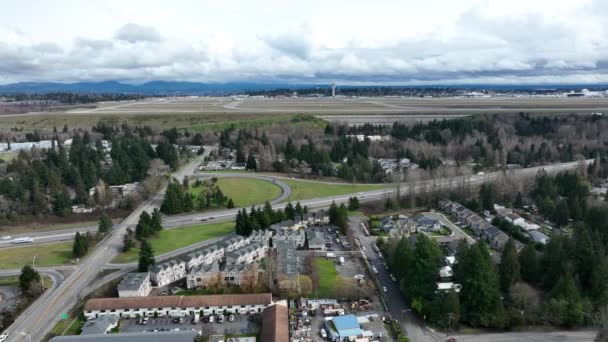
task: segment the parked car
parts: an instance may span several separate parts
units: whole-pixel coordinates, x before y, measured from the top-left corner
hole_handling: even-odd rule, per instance
[[[372,271],[376,274],[378,274],[378,271],[375,266],[372,266]]]
[[[392,274],[389,275],[392,281],[395,282],[397,281],[396,277]]]
[[[231,314],[228,319],[231,323],[232,322],[235,320],[235,316],[232,314]]]
[[[386,287],[383,287],[383,290],[386,294],[388,291]]]
[[[210,316],[209,317],[208,323],[209,322],[210,323],[214,323],[214,316],[212,315]]]
[[[218,319],[218,323],[224,323],[224,315],[222,314],[220,315],[219,315]]]
[[[321,328],[320,333],[320,334],[323,339],[327,338],[327,334],[324,328]]]
[[[147,325],[149,321],[149,318],[147,317],[143,317],[142,322],[141,324],[143,325]]]

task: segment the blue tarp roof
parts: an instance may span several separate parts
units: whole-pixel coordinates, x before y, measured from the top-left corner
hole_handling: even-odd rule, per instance
[[[338,316],[332,319],[337,330],[350,329],[358,328],[360,327],[358,322],[356,316],[352,315],[345,315],[341,316]]]

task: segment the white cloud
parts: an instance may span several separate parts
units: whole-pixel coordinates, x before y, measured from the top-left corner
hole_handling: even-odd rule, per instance
[[[337,0],[331,1],[285,2],[277,0],[220,2],[212,1],[174,0],[170,3],[140,0],[125,2],[114,0],[100,1],[98,10],[93,12],[84,4],[59,0],[52,5],[24,0],[0,11],[0,82],[107,80],[138,82],[153,80],[223,81],[274,81],[408,84],[417,83],[465,83],[604,82],[608,73],[608,6],[604,0],[567,1],[563,0],[429,0],[425,1],[387,0],[382,2]]]

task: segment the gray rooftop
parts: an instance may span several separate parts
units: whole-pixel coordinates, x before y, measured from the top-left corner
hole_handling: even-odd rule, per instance
[[[141,272],[139,273],[128,273],[120,282],[117,287],[118,291],[135,291],[140,289],[145,280],[149,277],[149,272]]]
[[[168,331],[166,332],[161,331],[157,332],[145,332],[129,333],[107,334],[94,334],[86,335],[64,336],[53,337],[50,342],[94,341],[107,342],[168,342],[166,341],[175,342],[193,342],[199,331]]]
[[[297,256],[296,247],[293,242],[285,241],[281,241],[276,243],[277,251],[277,267],[278,273],[280,273],[290,277],[298,275],[297,268]]]

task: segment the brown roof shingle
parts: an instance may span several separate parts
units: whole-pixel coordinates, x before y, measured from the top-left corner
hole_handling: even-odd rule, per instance
[[[198,307],[223,306],[246,305],[270,305],[272,302],[272,293],[261,293],[259,294],[239,294],[217,295],[185,296],[159,296],[141,297],[119,298],[97,298],[88,300],[85,305],[84,311],[101,310],[127,309],[148,308],[154,308],[175,307],[179,308]]]
[[[287,306],[278,303],[264,309],[263,314],[261,338],[261,342],[280,342],[289,341],[289,331],[288,310]]]

